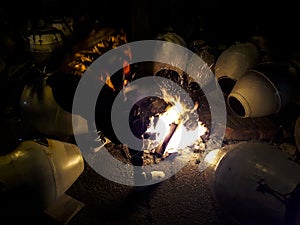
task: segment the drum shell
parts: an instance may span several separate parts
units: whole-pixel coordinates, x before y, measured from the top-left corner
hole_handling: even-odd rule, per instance
[[[31,30],[28,35],[28,38],[29,50],[33,57],[37,62],[44,62],[48,60],[54,56],[58,52],[63,49],[64,41],[63,33],[58,29],[54,27],[46,27],[44,28],[37,29],[35,30]]]
[[[247,70],[241,78],[237,81],[232,90],[227,97],[227,101],[229,106],[236,115],[240,117],[262,117],[271,115],[279,112],[287,105],[290,100],[293,89],[294,74],[290,70],[290,65],[285,63],[269,62],[265,62],[256,65],[253,69]]]
[[[3,191],[8,194],[9,199],[9,204],[12,204],[16,209],[27,210],[30,208],[42,210],[47,208],[52,203],[66,192],[81,174],[84,168],[84,160],[78,147],[74,144],[52,139],[35,139],[31,140],[23,140],[13,151],[6,155],[0,157],[0,185]]]
[[[163,44],[160,49],[157,49],[154,54],[154,59],[152,71],[152,74],[157,75],[160,71],[165,70],[172,70],[176,72],[181,76],[183,75],[183,71],[179,68],[185,68],[188,62],[188,58],[183,49],[182,50],[178,52],[179,48],[172,48],[168,45],[167,44]],[[177,34],[173,32],[166,32],[166,33],[158,35],[157,40],[161,41],[170,42],[185,47],[187,46],[186,43],[182,37]],[[160,59],[169,59],[170,63],[171,64],[168,64],[160,62]]]
[[[290,155],[273,145],[265,143],[248,142],[244,142],[227,146],[227,152],[219,163],[214,174],[214,179],[212,187],[216,197],[221,206],[233,217],[244,225],[250,225],[254,224],[259,225],[267,224],[278,225],[285,225],[286,216],[289,212],[285,206],[287,205],[270,192],[260,189],[259,183],[264,182],[270,189],[283,194],[292,193],[297,186],[300,180],[300,166],[295,162],[290,160]]]
[[[229,94],[237,80],[241,78],[247,70],[255,66],[259,62],[260,56],[258,48],[254,44],[250,42],[246,42],[244,43],[238,43],[230,46],[221,53],[217,59],[215,64],[214,71],[216,78],[219,82],[220,86],[224,93]]]
[[[83,117],[79,115],[71,113],[65,110],[58,104],[53,95],[52,89],[47,83],[48,77],[41,77],[37,78],[37,82],[33,82],[29,84],[25,85],[20,100],[21,115],[25,121],[40,133],[54,137],[66,137],[74,135],[74,131],[76,128],[76,134],[83,134],[88,133],[88,127],[87,120]]]

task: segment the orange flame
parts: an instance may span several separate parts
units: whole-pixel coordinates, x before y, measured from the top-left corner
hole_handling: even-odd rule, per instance
[[[106,71],[106,77],[105,81],[106,85],[108,85],[113,91],[117,91],[116,90],[114,86],[108,73]],[[103,81],[104,81],[104,77],[102,76],[100,76],[100,80]]]
[[[123,65],[123,72],[125,76],[128,76],[130,72],[130,63],[129,65],[128,61],[124,60]]]
[[[124,87],[128,85],[129,81],[125,79],[123,82],[123,85]]]
[[[106,80],[106,84],[115,91],[116,91],[114,86],[110,78],[110,76],[107,76]]]
[[[197,126],[191,129],[191,128],[186,127],[185,123],[189,118],[189,113],[191,113],[199,107],[199,103],[197,101],[193,109],[187,108],[184,102],[180,101],[179,97],[175,97],[170,95],[163,89],[164,100],[172,105],[168,107],[165,112],[161,113],[154,123],[154,116],[150,117],[150,123],[148,128],[146,132],[151,134],[155,134],[155,139],[151,140],[145,139],[144,150],[155,148],[161,144],[162,142],[169,133],[171,124],[174,123],[178,126],[177,127],[166,147],[165,154],[173,153],[195,144],[200,140],[201,136],[207,132],[207,127],[200,121],[195,121],[197,124]]]
[[[123,63],[123,72],[125,76],[128,76],[130,72],[130,63],[126,60],[124,60]],[[128,57],[129,61],[132,61],[132,53],[130,47],[127,47],[124,51],[124,55]]]
[[[127,79],[130,74],[131,71],[130,64],[127,60],[124,59],[123,64],[123,84],[124,88],[129,82],[129,80]],[[124,55],[128,57],[131,62],[132,59],[132,53],[130,48],[128,46],[124,51]]]

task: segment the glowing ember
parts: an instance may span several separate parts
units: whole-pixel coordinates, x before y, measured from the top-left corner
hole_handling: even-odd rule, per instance
[[[171,104],[170,105],[165,112],[155,116],[150,117],[150,122],[149,126],[144,134],[144,150],[159,148],[168,136],[171,130],[174,132],[171,136],[170,141],[169,139],[166,147],[165,145],[164,155],[169,155],[167,154],[178,152],[178,150],[194,145],[199,139],[203,135],[207,132],[207,129],[203,123],[199,121],[194,122],[198,124],[192,129],[184,124],[190,119],[189,114],[193,112],[197,108],[197,103],[192,110],[187,108],[179,99],[172,98],[164,94],[168,101],[165,101]],[[176,124],[175,132],[171,126]]]
[[[78,43],[74,47],[74,52],[69,56],[68,56],[61,69],[67,73],[73,74],[73,75],[81,77],[91,64],[99,57],[106,52],[119,46],[127,43],[127,34],[122,30],[118,30],[107,28],[103,28],[101,29],[92,31],[85,39]],[[128,57],[130,61],[132,57],[130,50],[129,50],[124,53],[126,57]],[[129,74],[129,64],[128,62],[127,71]]]

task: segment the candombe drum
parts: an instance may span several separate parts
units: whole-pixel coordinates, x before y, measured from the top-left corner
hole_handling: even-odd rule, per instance
[[[199,68],[196,68],[196,65],[198,65],[199,60],[202,60],[207,66],[213,72],[216,61],[217,50],[212,47],[206,44],[204,41],[200,40],[195,40],[197,41],[192,42],[191,46],[192,50],[195,54],[189,59],[187,66],[187,71],[196,71],[195,75],[201,79],[198,79],[201,85],[201,87],[206,87],[206,91],[208,86],[209,85],[213,83],[210,83],[215,81],[215,77],[211,76],[207,71],[208,70],[201,65]],[[196,82],[192,79],[190,78],[188,84],[189,82],[189,88],[193,90],[194,89],[196,88]],[[214,85],[211,86],[214,87]]]
[[[28,36],[29,44],[30,51],[34,59],[37,63],[42,63],[46,62],[55,55],[58,51],[62,49],[64,43],[63,38],[63,32],[58,29],[54,27],[50,26],[46,26],[39,28],[33,29],[29,32]]]
[[[296,146],[298,151],[300,151],[300,117],[299,115],[295,122],[295,124],[294,133]]]
[[[229,94],[235,84],[237,80],[239,80],[248,69],[251,68],[259,62],[260,56],[258,48],[253,43],[249,42],[239,43],[230,46],[221,53],[218,58],[215,64],[214,72],[217,79],[221,88],[224,93]]]
[[[300,192],[299,186],[300,180],[300,165],[294,161],[290,160],[290,155],[274,145],[258,142],[239,142],[241,143],[226,146],[222,148],[223,154],[220,154],[218,160],[209,159],[213,162],[218,162],[208,174],[212,177],[210,183],[212,189],[215,197],[218,203],[230,216],[241,224],[246,225],[264,225],[268,224],[277,225],[298,225],[300,220],[300,200],[299,202]]]
[[[55,28],[61,31],[63,35],[64,40],[71,40],[73,35],[73,23],[72,18],[56,18],[54,19],[49,19],[49,22],[48,22],[50,26]]]
[[[44,210],[66,192],[77,179],[84,170],[84,161],[80,151],[77,145],[52,139],[39,139],[25,140],[21,141],[17,147],[7,155],[0,156],[0,178],[1,194],[4,194],[7,199],[7,206],[15,207],[14,213],[18,215],[18,210],[25,211],[30,209],[39,210]]]
[[[184,52],[182,51],[178,51],[178,47],[173,49],[169,47],[165,44],[163,44],[161,48],[156,50],[154,54],[153,71],[153,75],[157,75],[163,71],[161,70],[170,70],[174,71],[181,77],[183,73],[183,72],[180,68],[185,68],[187,64],[188,60],[188,58]],[[185,47],[187,47],[187,45],[183,38],[174,32],[165,32],[167,33],[159,34],[156,39],[160,41],[170,42]],[[159,58],[160,59],[167,59],[172,62],[169,64],[167,64],[159,62]],[[154,60],[157,58],[158,60]]]
[[[203,40],[199,39],[192,42],[190,45],[191,50],[201,58],[207,65],[211,70],[214,70],[215,64],[218,57],[219,52],[215,47],[211,46],[208,44]]]
[[[48,77],[44,77],[40,76],[33,81],[25,85],[20,100],[21,117],[31,126],[36,130],[41,133],[53,137],[66,137],[74,135],[74,131],[75,127],[78,134],[84,134],[88,133],[88,127],[87,120],[81,116],[76,114],[72,114],[61,107],[57,102],[53,95],[52,89],[47,83]],[[68,96],[68,93],[64,94]]]
[[[236,115],[243,118],[250,117],[262,117],[277,113],[288,104],[291,95],[293,86],[292,84],[294,75],[290,65],[286,63],[266,62],[256,65],[253,69],[249,69],[236,83],[227,98],[228,105]]]

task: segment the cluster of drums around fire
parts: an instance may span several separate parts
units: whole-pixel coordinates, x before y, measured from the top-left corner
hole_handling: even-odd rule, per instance
[[[31,65],[26,73],[27,77],[18,100],[20,105],[20,113],[22,118],[33,128],[47,138],[41,139],[21,140],[18,147],[0,156],[0,182],[1,188],[5,193],[23,186],[33,187],[39,199],[38,206],[41,210],[45,209],[53,202],[66,192],[84,170],[84,160],[79,148],[76,144],[61,140],[73,135],[73,125],[78,126],[80,134],[87,134],[89,130],[88,122],[83,115],[73,114],[71,109],[72,99],[76,85],[86,70],[101,54],[128,42],[125,32],[111,28],[101,28],[94,30],[83,40],[72,47],[72,52],[64,54],[65,47],[72,39],[72,25],[66,19],[49,21],[40,26],[27,31],[26,38],[32,58]],[[289,160],[290,156],[273,145],[267,143],[249,142],[225,146],[220,149],[213,150],[207,157],[211,165],[207,170],[210,176],[213,191],[221,205],[243,225],[261,225],[265,224],[280,225],[296,225],[300,223],[300,192],[299,188],[300,174],[300,166],[296,161]],[[238,117],[245,118],[265,117],[277,113],[287,105],[297,90],[295,84],[299,76],[297,66],[289,62],[277,62],[268,57],[267,52],[258,42],[252,41],[235,43],[220,50],[215,51],[213,47],[206,45],[205,41],[198,40],[189,45],[178,35],[174,32],[168,32],[156,36],[158,40],[170,41],[191,49],[210,67],[224,94],[227,105]],[[70,87],[62,85],[63,92],[53,93],[60,88],[50,86],[57,83],[48,81],[61,76],[67,75],[73,79],[58,80],[69,82]],[[295,141],[297,149],[300,149],[300,118],[295,123]],[[5,57],[1,57],[0,62],[1,75],[7,71]],[[154,64],[153,75],[162,69],[162,64]],[[65,54],[65,59],[56,63],[52,63],[60,56]],[[67,103],[56,97],[58,95],[67,99]],[[114,81],[106,79],[107,84]],[[70,89],[72,93],[65,93]]]

